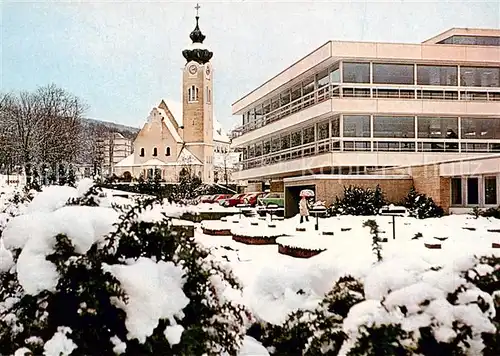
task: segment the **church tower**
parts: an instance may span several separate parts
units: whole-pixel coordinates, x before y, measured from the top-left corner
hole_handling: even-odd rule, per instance
[[[213,71],[210,63],[213,53],[206,48],[203,44],[205,37],[200,30],[198,22],[199,18],[198,13],[199,5],[197,5],[196,26],[189,36],[193,43],[181,53],[187,61],[183,70],[183,139],[185,146],[196,158],[202,162],[203,166],[201,179],[205,182],[213,182],[213,89],[212,85],[213,81]]]

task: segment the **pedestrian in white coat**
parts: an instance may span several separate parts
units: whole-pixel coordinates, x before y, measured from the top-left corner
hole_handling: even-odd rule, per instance
[[[308,218],[309,215],[308,204],[307,200],[305,196],[302,196],[300,201],[299,204],[300,222],[302,225],[304,218],[304,216],[307,222],[309,221]]]

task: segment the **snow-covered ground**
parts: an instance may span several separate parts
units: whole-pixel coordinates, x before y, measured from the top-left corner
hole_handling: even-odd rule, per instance
[[[422,220],[406,217],[396,217],[396,239],[392,237],[391,217],[365,217],[345,216],[319,219],[319,230],[315,231],[316,218],[300,225],[298,217],[272,222],[276,227],[269,227],[269,221],[256,218],[239,217],[238,209],[229,210],[217,205],[201,205],[194,207],[183,207],[165,204],[143,214],[142,219],[154,222],[164,216],[178,217],[187,212],[194,214],[204,211],[230,211],[236,213],[223,221],[204,222],[195,225],[195,240],[211,250],[214,259],[228,266],[240,280],[244,288],[241,296],[235,297],[246,305],[257,319],[278,325],[283,323],[288,314],[298,309],[314,309],[341,276],[351,275],[364,283],[366,300],[352,308],[343,325],[351,340],[345,344],[342,352],[346,353],[350,344],[357,337],[359,325],[374,323],[403,323],[404,330],[413,331],[432,322],[435,327],[436,338],[445,342],[453,336],[452,323],[457,320],[465,320],[479,332],[491,332],[493,325],[472,302],[479,294],[492,305],[491,297],[485,296],[477,289],[470,289],[459,306],[451,305],[445,297],[465,282],[459,273],[475,267],[479,273],[485,273],[488,266],[479,265],[475,256],[500,255],[500,249],[492,249],[492,242],[500,243],[500,233],[487,230],[500,230],[500,220],[458,215]],[[77,249],[84,253],[94,243],[99,243],[118,217],[110,205],[131,203],[128,199],[112,196],[116,192],[108,191],[98,208],[76,207],[63,207],[67,199],[81,195],[85,188],[81,186],[77,189],[66,187],[46,187],[42,200],[38,195],[26,209],[27,214],[10,221],[3,232],[0,250],[0,268],[4,271],[13,264],[8,249],[23,248],[16,267],[19,281],[27,293],[34,294],[44,289],[53,290],[59,277],[52,264],[44,259],[53,245],[53,235],[61,232],[70,235]],[[165,285],[144,284],[151,291],[139,293],[131,302],[141,304],[145,295],[177,292],[179,304],[166,309],[166,317],[182,309],[187,302],[180,286],[181,276],[173,265],[159,266],[150,260],[137,262],[133,272],[131,267],[108,267],[134,296],[136,279],[132,274],[143,276],[172,269],[171,278],[164,281],[179,287],[167,290]],[[247,245],[233,241],[230,236],[213,236],[202,234],[202,225],[212,229],[230,229],[233,234],[248,236],[278,237],[277,242],[285,245],[325,251],[309,259],[298,259],[279,254],[277,245]],[[381,231],[380,237],[388,240],[382,244],[382,262],[377,262],[372,249],[372,237],[368,228],[362,225],[368,219],[376,220]],[[240,355],[250,356],[269,355],[256,339],[246,337]],[[13,188],[0,185],[0,213],[7,202],[5,198],[12,194]],[[410,315],[405,318],[395,312],[397,306],[406,305]],[[471,347],[474,352],[482,350],[476,334]],[[425,243],[441,244],[441,249],[427,249]],[[172,329],[171,337],[178,339],[182,330]],[[153,318],[144,321],[151,329],[155,326]],[[145,339],[144,328],[135,332]],[[426,299],[432,301],[427,307],[420,304]],[[298,226],[305,227],[305,231],[296,231]],[[492,306],[485,314],[495,313]]]

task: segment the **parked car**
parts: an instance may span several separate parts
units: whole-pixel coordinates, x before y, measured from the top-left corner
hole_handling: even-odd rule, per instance
[[[222,201],[231,197],[231,194],[216,194],[218,195],[214,195],[212,200],[211,203],[220,203]]]
[[[213,200],[215,197],[215,195],[204,195],[199,199],[200,203],[209,203],[213,202]]]
[[[229,198],[225,199],[226,200],[221,201],[221,205],[227,207],[233,207],[239,204],[241,204],[241,199],[247,194],[243,193],[239,193],[241,194],[235,194]]]
[[[272,192],[274,193],[269,193],[259,199],[259,205],[267,207],[270,204],[274,204],[281,208],[284,208],[284,194],[282,193],[276,193]]]
[[[259,196],[260,198],[264,193],[262,192],[252,192],[254,193],[249,193],[245,195],[242,199],[242,203],[245,204],[247,204],[253,207],[255,207],[257,204]]]

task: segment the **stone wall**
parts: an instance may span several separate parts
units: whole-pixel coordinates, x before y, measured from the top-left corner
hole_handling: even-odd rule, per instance
[[[450,177],[440,177],[440,168],[439,164],[430,164],[428,165],[424,165],[408,167],[394,168],[390,168],[371,172],[371,174],[383,174],[387,175],[402,174],[406,174],[412,177],[414,186],[417,191],[432,197],[435,202],[443,208],[446,213],[449,213],[450,201]]]

